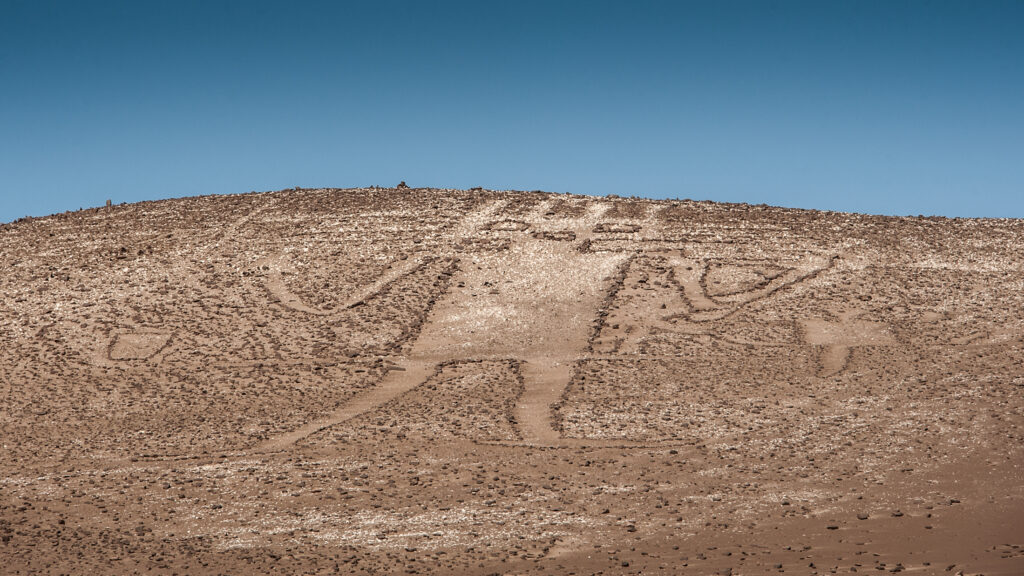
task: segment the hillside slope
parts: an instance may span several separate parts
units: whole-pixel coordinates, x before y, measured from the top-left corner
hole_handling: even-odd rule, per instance
[[[180,199],[92,209],[0,226],[0,561],[10,573],[210,573],[246,571],[376,573],[773,573],[888,572],[1024,574],[1024,221],[879,217],[754,206],[514,192],[371,188],[280,192]]]

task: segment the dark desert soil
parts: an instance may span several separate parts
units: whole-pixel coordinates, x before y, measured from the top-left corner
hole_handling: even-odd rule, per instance
[[[1021,575],[1024,560],[1024,221],[880,217],[737,205],[509,192],[374,188],[310,190],[181,199],[85,210],[0,225],[0,571],[4,574],[787,574],[878,573]]]

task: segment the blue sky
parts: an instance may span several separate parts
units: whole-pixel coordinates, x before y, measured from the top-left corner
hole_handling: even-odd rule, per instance
[[[62,2],[0,0],[0,221],[114,202],[291,187],[390,185],[540,189],[562,192],[689,198],[889,214],[1024,217],[1024,2],[772,1],[657,2],[485,1],[463,2],[216,2]]]

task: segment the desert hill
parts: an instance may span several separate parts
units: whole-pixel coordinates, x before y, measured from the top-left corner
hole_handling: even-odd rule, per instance
[[[370,188],[303,190],[189,198],[83,210],[0,225],[0,565],[5,573],[517,573],[813,574],[871,572],[1022,574],[1024,566],[1024,221],[882,217],[741,205],[504,191]]]

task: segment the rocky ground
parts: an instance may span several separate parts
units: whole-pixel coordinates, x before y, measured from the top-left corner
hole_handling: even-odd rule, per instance
[[[259,573],[444,574],[774,574],[888,573],[1017,575],[1024,571],[1024,221],[892,218],[738,205],[513,192],[370,188],[201,197],[98,208],[0,225],[0,569],[4,574]]]

